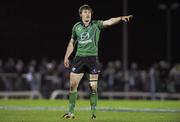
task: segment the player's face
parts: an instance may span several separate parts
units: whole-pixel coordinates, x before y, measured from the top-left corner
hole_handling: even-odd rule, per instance
[[[91,16],[92,14],[90,10],[86,9],[82,10],[82,11],[81,15],[82,21],[89,22],[91,20]]]

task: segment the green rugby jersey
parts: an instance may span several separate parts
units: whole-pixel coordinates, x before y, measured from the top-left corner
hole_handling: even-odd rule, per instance
[[[72,34],[71,38],[73,38],[77,44],[77,49],[76,56],[83,56],[81,57],[90,56],[98,56],[98,45],[100,34],[100,32],[103,27],[103,21],[99,20],[92,20],[88,26],[86,28],[83,23],[84,22],[78,22],[74,25],[72,30]]]

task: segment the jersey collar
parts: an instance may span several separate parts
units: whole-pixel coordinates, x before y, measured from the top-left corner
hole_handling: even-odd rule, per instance
[[[88,27],[92,24],[92,19],[87,27],[86,25],[85,27],[85,25],[81,19],[81,24],[82,26],[87,28]]]

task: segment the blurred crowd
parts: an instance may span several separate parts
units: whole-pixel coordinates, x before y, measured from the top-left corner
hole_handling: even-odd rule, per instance
[[[159,63],[154,64],[146,69],[140,69],[137,63],[134,62],[130,64],[128,71],[125,74],[123,71],[121,61],[117,60],[118,61],[112,61],[107,63],[107,65],[102,65],[102,71],[100,75],[99,82],[99,91],[131,91],[154,92],[160,92],[179,93],[180,91],[180,76],[180,64],[177,64],[171,67],[167,62],[163,61],[157,62]],[[19,59],[14,60],[12,57],[7,60],[0,60],[0,91],[18,91],[37,90],[41,92],[44,98],[48,98],[53,91],[58,89],[65,90],[69,90],[69,69],[65,68],[62,61],[53,60],[49,60],[45,58],[38,62],[37,60],[33,59],[30,61],[25,63],[23,60]],[[80,83],[78,90],[84,91],[89,90],[88,79],[88,75],[86,74]]]

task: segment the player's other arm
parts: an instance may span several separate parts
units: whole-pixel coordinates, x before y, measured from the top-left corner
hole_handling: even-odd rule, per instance
[[[65,67],[69,67],[69,57],[73,51],[74,49],[74,44],[73,46],[74,42],[74,39],[72,37],[71,40],[70,40],[68,45],[67,48],[66,53],[64,59],[64,65]]]
[[[103,21],[103,26],[106,27],[111,26],[115,24],[117,24],[122,21],[127,22],[134,16],[131,15],[127,15],[129,16],[124,16],[114,17],[107,20]]]

